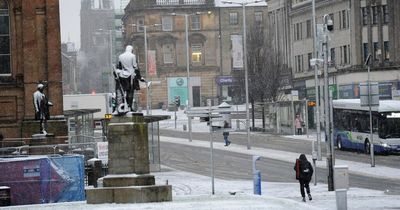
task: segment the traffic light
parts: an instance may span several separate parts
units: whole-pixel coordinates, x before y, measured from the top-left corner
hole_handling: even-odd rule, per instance
[[[175,103],[177,107],[180,107],[180,96],[175,96]]]

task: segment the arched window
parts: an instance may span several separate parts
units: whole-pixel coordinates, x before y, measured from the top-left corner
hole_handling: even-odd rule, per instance
[[[11,73],[11,57],[10,50],[11,52],[10,35],[10,27],[9,10],[8,1],[6,0],[0,0],[0,75],[10,75]]]

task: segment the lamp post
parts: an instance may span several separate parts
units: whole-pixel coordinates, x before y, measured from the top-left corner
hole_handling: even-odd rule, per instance
[[[246,127],[247,145],[247,149],[251,149],[250,142],[249,118],[249,99],[248,80],[248,76],[247,59],[247,55],[246,50],[247,52],[246,27],[246,21],[245,6],[249,4],[263,2],[260,0],[256,0],[254,1],[246,1],[238,2],[226,1],[222,1],[223,4],[234,4],[239,5],[242,7],[243,31],[243,57],[245,76],[245,88],[246,108]]]
[[[151,100],[149,103],[149,89],[150,85],[148,80],[148,51],[147,34],[147,27],[151,26],[156,27],[162,25],[160,24],[144,25],[140,25],[132,24],[133,27],[137,26],[139,27],[143,27],[144,37],[144,43],[145,67],[145,76],[147,85],[146,98],[146,115],[150,115],[150,110],[151,104]]]
[[[319,95],[319,91],[318,89],[319,85],[318,72],[318,67],[316,64],[314,67],[315,93],[316,107],[316,119],[317,139],[317,157],[320,162],[322,160],[321,147],[321,138],[320,119],[320,114]],[[314,58],[317,58],[317,34],[315,8],[315,0],[312,0],[312,12],[313,20],[314,40]],[[315,145],[313,144],[312,143],[313,147],[312,151],[314,152],[315,150]]]
[[[329,31],[331,31],[333,26],[333,22],[330,18],[328,14],[323,15],[324,28],[324,40],[323,44],[324,48],[324,93],[325,115],[325,134],[327,153],[326,162],[327,160],[328,175],[327,180],[328,178],[328,191],[334,191],[333,174],[333,143],[331,134],[332,130],[331,131],[330,110],[332,107],[329,106],[330,102],[329,86],[328,67],[328,56],[329,52],[328,43],[328,35]]]
[[[191,106],[191,102],[190,98],[191,94],[190,93],[191,91],[190,74],[189,47],[188,28],[188,17],[192,15],[197,15],[204,14],[204,12],[194,12],[196,13],[189,14],[185,14],[169,13],[173,16],[184,16],[185,20],[185,36],[186,56],[186,60],[187,80],[187,111],[189,111]],[[192,127],[191,118],[188,114],[188,123],[189,139],[190,143],[192,140]],[[210,12],[206,12],[209,14],[210,14]]]

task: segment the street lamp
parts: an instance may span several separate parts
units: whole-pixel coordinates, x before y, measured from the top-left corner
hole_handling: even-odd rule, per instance
[[[146,83],[149,83],[148,78],[148,57],[147,40],[147,27],[151,26],[154,27],[160,26],[161,24],[144,25],[140,25],[132,24],[133,27],[137,26],[139,27],[143,27],[144,37],[144,48],[145,54],[145,73]],[[145,85],[148,87],[146,93],[146,115],[148,115],[150,114],[149,97],[149,90],[150,84]]]
[[[328,191],[334,191],[333,168],[334,162],[333,157],[334,157],[333,153],[333,149],[334,145],[333,144],[331,132],[332,132],[331,127],[331,122],[330,109],[332,109],[329,104],[330,104],[330,99],[331,97],[329,93],[329,87],[328,68],[329,42],[328,34],[333,28],[333,22],[328,14],[323,15],[324,28],[323,26],[324,33],[323,38],[324,54],[324,95],[325,117],[325,138],[327,142],[326,144],[327,152],[327,157],[326,157],[328,172]]]
[[[188,28],[188,17],[194,15],[199,15],[207,13],[207,14],[211,14],[211,12],[209,11],[207,12],[197,12],[189,14],[184,14],[170,13],[170,15],[175,16],[184,16],[185,20],[185,35],[186,55],[186,60],[187,80],[187,111],[191,110],[190,109],[191,104],[190,97],[190,88],[191,90],[190,81],[190,72],[189,53],[189,47]],[[192,140],[192,133],[191,116],[188,115],[188,123],[189,139],[190,143]]]
[[[318,72],[318,68],[316,64],[314,67],[314,78],[315,90],[316,110],[316,119],[317,139],[317,157],[320,162],[322,160],[321,147],[321,136],[320,119],[320,115],[319,94],[319,88],[318,90],[319,85]],[[317,34],[315,8],[315,0],[312,0],[312,12],[313,20],[314,40],[314,58],[317,58]],[[313,147],[312,151],[315,152],[315,146],[313,142],[312,147]]]
[[[240,2],[224,1],[220,1],[224,4],[235,4],[240,5],[242,6],[243,26],[243,54],[244,67],[245,75],[245,85],[246,105],[246,125],[247,145],[247,149],[251,149],[250,142],[249,120],[249,97],[248,82],[248,78],[247,57],[247,52],[246,54],[247,49],[246,30],[246,23],[245,6],[249,4],[264,2],[260,0],[256,0],[254,1],[244,1]]]

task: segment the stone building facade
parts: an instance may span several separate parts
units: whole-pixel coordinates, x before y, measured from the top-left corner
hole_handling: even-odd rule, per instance
[[[151,90],[152,100],[152,107],[172,102],[175,96],[180,96],[183,105],[187,99],[187,70],[186,66],[185,18],[184,14],[188,14],[189,61],[190,85],[192,106],[197,106],[204,105],[206,99],[215,97],[217,90],[215,83],[215,77],[219,74],[218,31],[217,16],[213,13],[207,14],[215,8],[212,1],[203,1],[198,4],[186,4],[181,2],[169,3],[166,1],[131,1],[125,10],[125,16],[123,20],[125,28],[125,40],[126,44],[132,44],[137,55],[142,75],[145,76],[144,31],[142,25],[146,26],[148,49],[153,53],[151,61],[147,80],[155,83]],[[154,24],[161,24],[153,28]],[[197,12],[203,13],[196,16]],[[145,107],[143,103],[140,106]],[[142,102],[147,100],[139,100]]]
[[[233,37],[242,37],[242,6],[222,6],[221,1],[207,0],[196,0],[174,1],[156,0],[150,1],[132,0],[125,10],[125,16],[123,20],[125,28],[125,44],[133,44],[138,57],[142,75],[145,75],[144,32],[142,25],[146,26],[148,51],[150,51],[148,58],[148,80],[152,81],[151,94],[152,107],[156,107],[162,104],[168,104],[172,102],[175,96],[180,96],[183,105],[189,95],[192,106],[205,106],[208,98],[214,105],[224,100],[232,101],[232,95],[236,94],[237,97],[241,97],[240,93],[232,93],[235,89],[232,74],[236,71],[240,71],[244,68],[235,68],[232,56],[233,48],[242,48],[241,43],[233,42]],[[266,15],[266,4],[261,8],[247,6],[246,10],[247,24],[255,20],[255,13],[260,20]],[[188,30],[189,72],[190,77],[189,84],[190,88],[187,88],[187,80],[188,74],[186,56],[185,14],[187,14],[188,22]],[[142,98],[146,93],[142,91]],[[157,27],[152,26],[159,23]],[[141,106],[146,107],[142,102]],[[190,93],[186,94],[188,89]]]
[[[61,52],[62,68],[63,90],[63,94],[76,94],[78,89],[77,82],[78,75],[77,55],[77,51],[75,48],[74,43],[70,42],[66,42],[68,43],[62,43],[61,46]]]
[[[328,56],[329,64],[329,84],[335,89],[334,98],[359,98],[359,82],[367,82],[367,70],[363,63],[370,52],[372,56],[371,71],[370,77],[372,81],[379,82],[381,99],[398,99],[400,95],[400,74],[398,70],[400,66],[399,51],[399,27],[400,15],[396,13],[400,7],[400,2],[395,0],[363,0],[359,1],[343,0],[332,1],[328,0],[316,0],[316,24],[323,24],[323,15],[328,14],[334,23],[334,28],[330,35]],[[311,1],[297,0],[268,0],[270,26],[288,25],[288,31],[283,33],[276,33],[275,39],[280,41],[275,43],[276,48],[287,49],[288,55],[286,62],[292,67],[293,79],[293,89],[298,90],[301,98],[315,99],[315,92],[314,69],[310,66],[309,59],[314,57],[312,6]],[[324,84],[321,78],[320,84]]]
[[[63,115],[62,82],[59,15],[59,4],[58,0],[34,0],[30,1],[18,0],[0,0],[0,7],[0,108],[0,131],[5,138],[18,137],[29,137],[33,134],[39,132],[39,123],[34,120],[33,94],[37,87],[38,81],[46,81],[48,87],[45,89],[45,93],[54,105],[50,110],[53,121],[49,123],[49,127],[48,131],[60,135],[66,135],[67,130]]]

